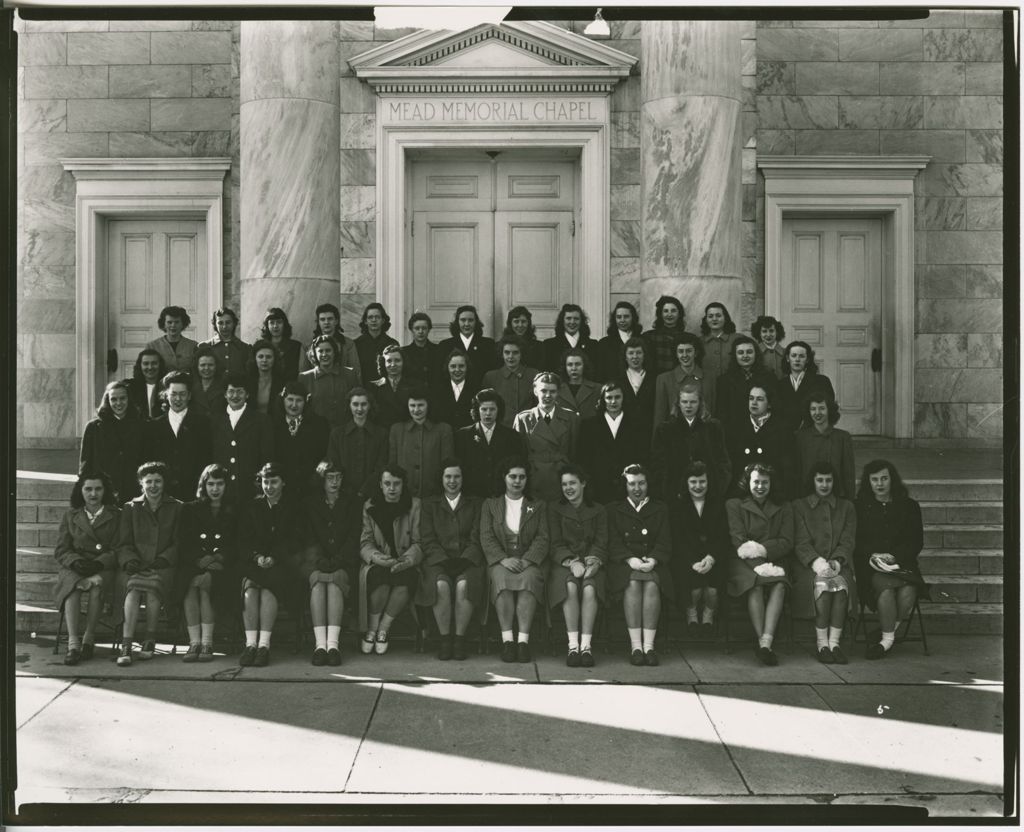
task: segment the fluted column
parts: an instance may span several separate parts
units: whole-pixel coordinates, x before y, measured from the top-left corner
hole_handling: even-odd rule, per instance
[[[240,220],[241,314],[245,333],[250,334],[269,306],[282,306],[295,326],[295,338],[308,338],[316,305],[325,302],[340,303],[339,174],[340,155],[339,82],[339,54],[336,23],[323,21],[246,21],[241,24],[240,57]]]
[[[741,23],[720,21],[644,21],[641,30],[643,60],[641,122],[643,230],[641,276],[641,308],[645,317],[651,314],[656,300],[662,294],[676,295],[686,307],[686,328],[697,332],[704,305],[713,300],[722,301],[736,318],[741,301]]]

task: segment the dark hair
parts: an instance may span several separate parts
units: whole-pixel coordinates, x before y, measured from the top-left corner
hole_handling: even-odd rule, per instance
[[[381,331],[385,333],[389,331],[391,327],[391,319],[382,304],[378,302],[372,302],[365,307],[362,314],[359,326],[361,331],[364,335],[368,333],[368,328],[366,324],[367,314],[371,309],[375,309],[381,312],[383,318],[383,322]]]
[[[835,466],[831,462],[825,461],[819,461],[812,465],[808,473],[805,485],[805,494],[810,495],[815,493],[815,479],[816,475],[831,475],[835,486],[838,476]]]
[[[511,335],[503,335],[496,345],[497,353],[504,363],[504,347],[507,345],[512,345],[519,349],[521,358],[524,351],[524,347],[522,339],[512,333]]]
[[[211,316],[211,326],[216,327],[216,317],[229,316],[234,320],[236,331],[240,320],[234,310],[228,307],[220,307],[213,312]]]
[[[890,461],[880,458],[869,461],[863,468],[857,493],[857,501],[870,501],[874,499],[873,492],[870,485],[870,476],[888,468],[891,480],[891,494],[894,499],[903,499],[909,497],[909,493],[897,469]]]
[[[784,374],[787,375],[791,373],[791,369],[789,359],[789,352],[792,347],[796,346],[804,348],[807,354],[807,361],[805,369],[806,376],[815,375],[819,372],[815,359],[815,355],[814,351],[808,343],[804,341],[796,340],[787,344],[784,350],[782,363],[783,365]]]
[[[704,315],[701,320],[700,327],[702,335],[706,336],[710,334],[711,330],[707,322],[707,311],[714,307],[721,308],[724,314],[725,322],[722,331],[727,334],[731,334],[736,332],[736,326],[732,319],[730,314],[724,304],[718,301],[714,301],[706,305]]]
[[[196,346],[193,361],[198,371],[198,363],[201,358],[210,357],[216,362],[216,357],[212,345],[205,343],[201,343]]]
[[[385,357],[393,353],[397,353],[402,359],[404,372],[404,356],[399,345],[395,344],[387,344],[381,351],[376,358],[377,372],[381,378],[386,378]]]
[[[287,481],[285,469],[280,463],[273,461],[267,461],[257,470],[256,475],[257,480],[264,478],[280,477],[282,480]]]
[[[766,381],[762,381],[752,380],[746,387],[747,396],[749,405],[749,395],[753,389],[760,389],[764,391],[769,411],[771,411],[773,404],[773,400],[775,396],[773,385]]]
[[[191,323],[191,319],[187,311],[182,306],[171,306],[163,307],[160,313],[158,320],[158,327],[161,331],[165,331],[166,317],[180,318],[182,324],[182,330],[186,329]]]
[[[292,327],[284,310],[278,307],[270,307],[265,314],[262,324],[260,333],[260,337],[268,342],[271,341],[271,335],[269,331],[268,324],[271,320],[281,320],[285,323],[282,329],[282,338],[286,340],[292,338]]]
[[[706,352],[703,341],[699,337],[692,333],[684,331],[677,336],[676,343],[676,348],[680,344],[687,344],[693,347],[695,351],[694,362],[695,366],[702,367],[704,357]],[[678,355],[677,350],[678,349],[674,349],[674,353]]]
[[[742,373],[737,361],[736,356],[737,347],[741,345],[751,345],[754,350],[754,361],[751,367],[752,371],[758,371],[761,366],[761,353],[760,348],[756,340],[752,337],[747,335],[741,334],[736,337],[730,348],[729,357],[726,372],[733,372]]]
[[[646,341],[639,336],[632,336],[624,343],[624,352],[629,349],[638,347],[643,349],[645,358],[648,353],[648,346]]]
[[[234,371],[226,373],[224,380],[225,384],[225,393],[228,387],[235,387],[244,388],[249,391],[248,380],[244,373]]]
[[[281,379],[284,369],[280,360],[280,355],[271,342],[261,338],[252,345],[244,376],[248,385],[255,389],[258,381],[259,373],[256,357],[261,350],[267,350],[273,353],[273,360],[270,371],[273,390]],[[316,367],[315,354],[311,359],[311,363]]]
[[[595,407],[596,411],[601,414],[606,413],[605,397],[606,393],[618,389],[624,396],[624,383],[620,381],[612,380],[603,384],[599,393],[598,401]]]
[[[710,473],[706,464],[703,460],[695,459],[690,462],[683,470],[679,482],[678,497],[681,499],[685,497],[689,497],[688,479],[692,477],[698,477],[703,476],[708,477],[710,483]]]
[[[650,476],[647,467],[639,463],[633,463],[626,466],[623,470],[621,476],[624,478],[628,476],[644,476],[649,482]]]
[[[811,422],[809,411],[810,404],[813,402],[824,402],[827,408],[828,420],[829,425],[834,425],[840,420],[840,410],[837,401],[825,391],[818,392],[814,391],[803,397],[802,404],[802,412],[803,420],[810,424]]]
[[[564,325],[565,315],[569,312],[579,312],[581,319],[579,334],[581,338],[589,338],[590,334],[589,320],[582,307],[577,304],[571,303],[565,303],[561,308],[556,319],[555,328],[555,332],[556,336],[563,336],[565,332]]]
[[[445,358],[444,365],[445,371],[447,372],[448,365],[453,357],[459,356],[466,360],[467,374],[472,362],[468,353],[461,346],[457,346],[450,350],[450,351]]]
[[[588,378],[591,368],[591,362],[590,357],[584,350],[577,346],[566,350],[560,355],[559,368],[568,384],[568,373],[566,367],[566,362],[569,357],[580,357],[583,361],[583,368],[584,378]]]
[[[616,322],[616,312],[620,309],[626,309],[632,314],[632,324],[630,328],[630,332],[631,336],[637,337],[641,335],[642,331],[642,327],[640,323],[639,314],[635,306],[631,303],[627,301],[620,301],[616,303],[609,316],[609,322],[606,334],[611,337],[617,335],[618,329]]]
[[[522,341],[536,341],[536,330],[532,320],[532,314],[526,306],[518,305],[511,308],[506,317],[506,323],[502,334],[503,337],[512,336],[518,337]],[[522,336],[516,336],[512,327],[512,320],[518,317],[526,317],[528,321],[527,332]]]
[[[456,467],[464,474],[463,464],[459,459],[453,456],[449,456],[441,460],[439,478],[442,483],[442,492],[443,490],[443,480],[444,472],[447,468]]]
[[[403,485],[400,497],[397,504],[399,512],[403,514],[407,513],[412,505],[412,495],[409,486],[409,474],[402,466],[395,464],[385,464],[379,469],[377,486],[370,499],[371,507],[383,506],[387,502],[379,481],[385,473],[401,480]]]
[[[415,400],[419,401],[421,400],[427,402],[427,413],[429,419],[432,402],[432,397],[429,389],[427,385],[421,383],[417,383],[410,387],[405,396],[406,404],[410,401]]]
[[[558,475],[559,489],[561,492],[561,481],[563,476],[567,474],[576,477],[585,485],[589,484],[589,477],[585,468],[580,465],[572,463],[565,463],[558,470]],[[587,505],[593,505],[593,500],[587,495],[587,491],[584,489],[583,499],[583,503]],[[568,503],[563,493],[559,498],[559,502],[563,504]]]
[[[345,420],[347,420],[351,412],[351,403],[353,398],[357,396],[363,396],[367,398],[369,406],[368,411],[368,419],[372,420],[376,412],[376,404],[374,396],[368,389],[361,386],[357,386],[348,390],[345,396],[346,408]]]
[[[782,323],[772,316],[766,315],[761,315],[755,320],[751,326],[751,333],[755,340],[759,342],[762,340],[762,332],[764,328],[774,326],[776,331],[776,343],[780,343],[785,337],[785,329]]]
[[[664,328],[663,313],[664,307],[669,304],[675,305],[679,312],[679,319],[678,328],[683,329],[685,325],[685,309],[682,303],[673,296],[663,295],[655,302],[655,319],[653,325],[653,329],[658,330]]]
[[[168,474],[168,467],[166,463],[162,461],[149,461],[143,463],[137,468],[136,475],[136,480],[141,481],[146,475],[156,474],[160,475],[166,481]]]
[[[332,350],[334,357],[334,361],[337,362],[340,356],[337,344],[332,337],[324,335],[316,335],[310,344],[309,353],[311,357],[311,361],[315,366],[319,367],[319,360],[316,354],[317,347],[324,344],[329,345]]]
[[[205,489],[207,483],[211,478],[225,481],[225,490],[223,500],[226,501],[231,487],[231,476],[229,471],[223,466],[217,463],[211,463],[204,468],[199,477],[196,494],[197,500],[208,503],[209,499]]]
[[[192,379],[190,373],[179,370],[172,370],[163,376],[161,380],[161,386],[166,391],[172,383],[184,384],[191,392]]]
[[[310,394],[302,382],[297,379],[294,379],[287,382],[282,388],[280,392],[280,398],[283,399],[290,395],[294,395],[301,396],[306,404],[310,399]]]
[[[428,329],[432,329],[433,325],[431,318],[427,313],[421,311],[417,311],[412,314],[408,320],[408,329],[412,329],[413,325],[419,321],[424,321],[428,324]]]
[[[479,315],[475,306],[470,304],[465,304],[458,307],[455,312],[452,320],[449,325],[449,329],[451,336],[455,337],[459,336],[460,332],[458,321],[459,317],[465,312],[472,312],[475,317],[476,323],[474,331],[474,337],[482,336],[484,327]]]
[[[524,491],[524,496],[528,495],[528,490],[530,486],[529,467],[527,459],[523,456],[517,454],[513,454],[500,460],[495,470],[497,483],[496,496],[504,496],[506,489],[504,481],[508,473],[514,468],[523,468],[527,475],[527,487]]]
[[[738,484],[743,497],[748,497],[752,496],[750,492],[750,479],[752,474],[757,472],[770,478],[772,485],[766,498],[772,502],[777,504],[781,501],[776,498],[774,485],[776,481],[774,466],[761,462],[754,462],[745,466]]]
[[[139,352],[133,367],[133,378],[144,382],[144,378],[141,368],[142,359],[146,356],[151,355],[155,355],[158,359],[159,363],[158,370],[158,381],[163,378],[167,371],[165,362],[162,355],[155,348],[145,348]]]
[[[97,469],[83,469],[79,474],[73,486],[70,496],[70,504],[72,508],[83,508],[85,503],[82,491],[85,481],[92,479],[97,479],[101,481],[104,491],[102,499],[102,505],[116,505],[117,497],[111,478],[105,471]]]
[[[112,419],[116,418],[114,415],[109,401],[110,393],[118,389],[124,390],[126,394],[130,395],[129,383],[125,380],[116,380],[107,384],[96,412],[98,417],[102,420]],[[136,414],[133,407],[129,405],[124,418],[134,418]]]
[[[489,402],[497,403],[498,409],[496,420],[496,424],[503,420],[505,412],[505,407],[504,400],[494,388],[483,388],[476,393],[472,398],[470,412],[473,422],[476,423],[480,421],[479,412],[479,406],[484,403]]]
[[[319,315],[322,313],[331,312],[338,321],[338,326],[336,330],[343,341],[345,336],[341,336],[342,329],[340,323],[340,310],[334,303],[322,303],[317,306],[315,312],[315,325],[313,331],[314,339],[323,335],[321,327],[319,323]]]
[[[337,464],[329,460],[323,460],[316,465],[315,474],[325,481],[327,475],[331,473],[336,473],[341,474],[344,479],[346,473],[343,465]]]

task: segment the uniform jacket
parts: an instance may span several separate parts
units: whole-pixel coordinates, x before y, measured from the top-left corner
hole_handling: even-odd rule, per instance
[[[594,501],[603,504],[624,498],[624,480],[622,474],[624,468],[633,463],[646,465],[649,459],[650,441],[649,422],[642,422],[635,412],[623,411],[617,432],[614,437],[603,412],[581,423],[579,458],[589,474],[587,494]]]
[[[395,544],[398,551],[394,553],[387,542],[379,524],[372,500],[367,500],[363,507],[360,546],[360,557],[365,564],[370,564],[372,555],[377,554],[398,558],[408,558],[415,567],[422,562],[424,555],[421,539],[421,501],[414,496],[409,511],[393,520],[393,528]]]
[[[313,411],[324,418],[333,426],[338,426],[347,418],[349,413],[346,398],[347,392],[358,385],[358,379],[354,371],[346,367],[335,365],[326,373],[318,367],[300,374],[299,379],[311,397],[310,402]]]
[[[376,485],[381,471],[387,460],[389,434],[385,428],[368,420],[362,430],[352,420],[330,430],[326,458],[345,471],[344,489],[368,499]]]
[[[929,597],[928,588],[920,571],[919,556],[923,546],[923,527],[920,506],[916,501],[908,497],[894,499],[888,504],[883,504],[870,495],[867,500],[857,500],[855,504],[857,519],[854,561],[861,603],[874,610],[875,601],[871,583],[872,568],[869,564],[870,556],[875,553],[888,553],[894,556],[902,571],[895,574],[917,585],[921,597]]]
[[[510,428],[496,424],[489,444],[479,423],[475,423],[455,431],[454,438],[455,454],[462,464],[464,493],[482,498],[491,496],[504,489],[504,484],[498,482],[497,467],[508,456],[525,456],[525,444],[522,436]]]
[[[169,468],[165,490],[168,495],[184,501],[194,499],[199,477],[204,467],[212,461],[212,452],[209,419],[196,410],[189,407],[176,437],[166,413],[146,426],[146,444],[142,452],[152,459],[165,462]]]
[[[482,505],[480,520],[480,544],[488,566],[494,566],[507,557],[523,558],[538,567],[549,557],[549,532],[545,502],[523,498],[519,532],[515,542],[509,543],[505,529],[505,496],[487,498]]]
[[[597,415],[597,406],[600,400],[601,385],[584,377],[578,390],[574,396],[567,382],[561,385],[556,398],[556,404],[574,412],[579,416],[582,422],[592,419]]]
[[[256,493],[256,473],[263,464],[274,459],[274,450],[269,419],[266,415],[260,413],[249,402],[233,430],[226,410],[215,418],[212,425],[213,447],[213,460],[227,469],[230,473],[232,487],[239,499],[247,499]]]
[[[855,508],[851,501],[833,496],[823,500],[816,493],[793,500],[795,536],[795,553],[793,615],[799,618],[813,617],[815,613],[813,587],[815,576],[810,566],[818,556],[828,560],[837,559],[842,565],[841,575],[850,583],[849,601],[855,598],[853,558],[857,521]]]
[[[468,350],[464,346],[461,336],[456,335],[443,340],[439,345],[439,352],[443,360],[453,349],[459,349],[467,352],[469,359],[469,366],[467,374],[467,381],[476,390],[480,389],[483,376],[487,371],[498,367],[501,363],[497,355],[495,340],[484,336],[475,335],[470,342]]]
[[[112,570],[118,565],[117,552],[121,509],[114,505],[106,505],[94,524],[90,524],[84,508],[72,508],[62,517],[58,533],[54,556],[61,568],[54,589],[54,596],[58,610],[83,576],[71,570],[72,564],[78,560],[98,561],[105,570]]]
[[[306,543],[299,565],[299,572],[305,580],[315,571],[330,573],[344,568],[354,579],[359,561],[360,538],[362,531],[362,508],[360,499],[353,495],[340,493],[333,507],[328,505],[322,494],[311,495],[303,500],[302,506]]]
[[[550,423],[544,420],[540,405],[521,412],[515,418],[513,429],[525,437],[529,462],[529,482],[533,492],[539,499],[550,500],[557,499],[561,493],[558,471],[563,464],[575,460],[579,433],[579,417],[571,411],[557,406],[552,410]]]
[[[216,360],[218,376],[222,376],[229,372],[246,373],[249,361],[252,357],[252,346],[235,337],[227,341],[222,341],[218,336],[199,343],[199,346],[209,346]]]
[[[827,427],[824,432],[820,432],[812,425],[807,425],[796,431],[795,438],[797,468],[794,473],[792,493],[794,497],[809,490],[809,479],[811,470],[819,462],[830,462],[837,471],[833,494],[851,500],[856,497],[855,482],[855,466],[852,439],[849,433],[833,426]]]
[[[709,416],[715,397],[709,396],[709,392],[704,382],[704,376],[700,368],[695,367],[693,372],[689,373],[685,372],[680,365],[671,370],[660,374],[656,377],[654,408],[653,413],[652,430],[656,430],[661,423],[672,418],[676,410],[680,388],[685,384],[691,383],[697,385],[702,392],[704,399],[704,406]]]
[[[516,414],[535,405],[536,401],[532,387],[533,378],[539,372],[533,368],[522,365],[514,372],[503,366],[486,372],[481,381],[481,389],[492,388],[498,393],[504,403],[504,415],[502,424],[508,427],[512,426]]]
[[[281,413],[271,420],[271,443],[276,459],[285,469],[285,479],[293,497],[316,491],[320,488],[320,480],[315,478],[315,471],[318,464],[327,458],[329,436],[331,429],[328,421],[310,410],[304,413],[294,436],[290,434],[287,416]]]
[[[574,509],[569,503],[558,500],[550,503],[548,507],[548,515],[551,558],[553,564],[560,564],[565,560],[583,559],[590,556],[596,557],[604,564],[608,558],[608,516],[604,506],[596,503],[582,503],[578,509]]]
[[[79,472],[86,470],[103,470],[110,476],[118,499],[123,502],[140,493],[136,475],[137,467],[143,463],[145,424],[129,406],[125,418],[119,420],[111,414],[91,420],[86,426],[82,441]]]
[[[681,414],[671,420],[664,422],[656,429],[651,449],[652,485],[658,494],[667,496],[676,494],[679,489],[679,481],[683,472],[690,462],[697,460],[703,461],[708,468],[709,484],[709,496],[723,498],[729,489],[735,470],[726,448],[724,433],[718,420],[696,418],[691,426]]]
[[[410,474],[407,486],[414,497],[432,496],[441,492],[441,461],[455,454],[451,427],[444,423],[435,423],[429,420],[418,426],[411,420],[392,425],[390,431],[388,458],[390,464],[396,464],[404,468]]]
[[[191,373],[193,369],[195,353],[197,342],[182,335],[178,343],[176,350],[172,348],[167,340],[166,336],[162,336],[147,343],[145,348],[156,350],[163,358],[167,372],[178,370]]]
[[[734,596],[742,595],[754,587],[757,577],[752,567],[765,562],[771,562],[786,569],[788,574],[791,568],[790,560],[794,546],[794,527],[792,506],[787,503],[780,505],[767,500],[760,506],[750,497],[728,499],[726,504],[731,546],[731,555],[729,561],[729,592]],[[751,560],[741,559],[736,550],[748,540],[756,541],[766,548],[766,558]]]
[[[804,404],[810,394],[835,400],[835,393],[831,381],[825,376],[819,373],[813,374],[806,372],[798,389],[794,390],[789,375],[776,380],[772,402],[772,410],[790,433],[796,431],[804,420],[805,414]]]
[[[425,565],[438,565],[449,559],[464,558],[480,566],[484,562],[479,537],[479,523],[482,500],[463,492],[454,512],[443,494],[426,498],[422,501],[421,520],[421,536]]]

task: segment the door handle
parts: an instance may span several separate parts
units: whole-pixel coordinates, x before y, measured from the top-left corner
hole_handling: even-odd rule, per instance
[[[118,365],[118,353],[116,348],[112,348],[108,350],[107,357],[107,370],[110,374],[116,372]]]
[[[871,355],[871,368],[873,372],[880,372],[882,368],[882,353],[880,348],[873,348]]]

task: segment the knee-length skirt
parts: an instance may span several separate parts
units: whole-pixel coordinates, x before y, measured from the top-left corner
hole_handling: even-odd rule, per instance
[[[73,570],[63,567],[59,570],[54,590],[54,598],[58,611],[64,605],[71,593],[93,577],[101,578],[101,598],[104,604],[109,604],[112,600],[116,574],[114,569],[107,569],[88,577],[83,577]]]
[[[552,566],[547,583],[547,602],[549,607],[554,607],[563,603],[567,597],[567,583],[571,581],[576,583],[581,597],[583,588],[589,586],[593,587],[598,599],[601,604],[606,603],[607,568],[604,564],[594,574],[587,578],[574,578],[569,569],[559,564]]]
[[[244,594],[245,589],[254,588],[265,589],[271,592],[281,604],[293,612],[299,612],[302,608],[302,600],[304,595],[300,578],[290,567],[280,563],[266,569],[258,567],[254,563],[243,566],[241,589]]]
[[[420,606],[432,606],[437,601],[437,581],[446,581],[454,590],[455,584],[461,579],[465,579],[467,586],[467,599],[477,608],[483,600],[485,577],[483,567],[465,558],[449,558],[439,564],[421,564],[421,579],[416,601]]]
[[[608,564],[609,572],[608,584],[611,595],[616,600],[622,597],[630,581],[647,582],[653,582],[657,584],[662,595],[671,600],[675,599],[675,594],[672,580],[667,577],[667,571],[663,565],[659,565],[649,572],[633,570],[625,561],[615,561]]]
[[[500,562],[489,567],[488,574],[490,589],[490,597],[493,602],[501,591],[528,591],[534,596],[538,603],[544,604],[544,589],[545,577],[543,572],[537,565],[530,563],[521,573],[513,573],[501,564]]]
[[[331,572],[323,572],[315,570],[309,574],[308,579],[309,590],[312,590],[317,583],[327,583],[338,587],[346,599],[349,595],[351,582],[348,572],[343,568],[339,568]]]

